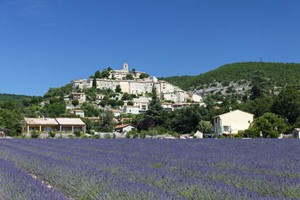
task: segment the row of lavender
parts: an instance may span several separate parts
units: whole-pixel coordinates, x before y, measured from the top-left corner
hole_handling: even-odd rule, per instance
[[[34,199],[29,195],[40,195],[45,199],[59,199],[63,197],[67,199],[152,199],[156,198],[163,199],[300,199],[300,140],[259,139],[245,140],[216,140],[212,139],[202,140],[77,140],[36,140],[14,139],[12,140],[0,140],[0,159],[1,165],[0,180],[0,199],[14,199],[9,197],[16,197],[24,195],[24,199]]]
[[[39,181],[21,169],[17,167],[12,163],[6,160],[0,159],[0,199],[54,199],[52,200],[64,199],[62,195],[59,194],[54,190],[47,187]]]

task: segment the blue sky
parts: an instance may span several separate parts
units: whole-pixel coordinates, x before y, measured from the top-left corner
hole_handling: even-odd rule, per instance
[[[115,69],[121,68],[124,61],[128,61],[130,67],[160,77],[179,75],[196,75],[216,68],[224,64],[236,62],[256,61],[260,60],[274,62],[291,62],[300,63],[300,11],[300,1],[295,0],[151,0],[36,0],[0,0],[0,66],[1,70],[0,87],[0,93],[24,94],[29,95],[44,95],[50,87],[60,87],[75,79],[87,78],[96,71],[110,66]]]

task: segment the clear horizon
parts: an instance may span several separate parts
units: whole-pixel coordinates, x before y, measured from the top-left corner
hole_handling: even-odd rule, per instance
[[[134,68],[148,73],[153,76],[162,77],[182,75],[197,75],[214,69],[222,65],[237,62],[257,62],[261,60],[265,62],[275,62],[300,63],[300,42],[299,38],[300,26],[298,22],[300,2],[295,0],[277,1],[266,0],[262,1],[244,1],[236,0],[222,1],[218,0],[208,1],[191,0],[183,1],[177,0],[171,1],[163,0],[145,1],[129,0],[125,2],[120,0],[107,1],[90,0],[86,1],[32,0],[1,0],[0,5],[0,64],[2,75],[0,81],[0,93],[44,96],[50,87],[60,87],[75,79],[87,78],[97,70],[101,70],[109,66],[115,69],[121,69],[124,61],[128,61],[130,69]]]

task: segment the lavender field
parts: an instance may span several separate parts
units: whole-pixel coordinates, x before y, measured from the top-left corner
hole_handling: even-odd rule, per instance
[[[1,139],[0,144],[0,199],[86,199],[221,199],[300,199],[300,140],[257,139],[245,140],[232,139],[176,140],[124,140],[52,139],[47,140],[29,139]]]

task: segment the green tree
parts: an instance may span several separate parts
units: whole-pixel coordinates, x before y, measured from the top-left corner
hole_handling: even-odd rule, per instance
[[[95,76],[93,79],[92,86],[93,88],[97,88],[97,81]]]
[[[152,92],[152,98],[149,104],[148,109],[146,112],[146,117],[150,117],[154,119],[158,119],[160,114],[163,112],[163,107],[161,105],[160,99],[158,98],[156,89],[157,88],[153,87]]]
[[[122,91],[121,86],[119,85],[117,85],[115,91],[117,93],[121,93]]]
[[[72,91],[72,83],[68,84],[62,87],[58,88],[50,88],[46,94],[45,93],[44,98],[59,97],[63,98],[65,95],[69,95]]]
[[[117,100],[113,99],[109,99],[108,102],[109,105],[113,108],[117,106],[118,104]]]
[[[133,106],[135,104],[131,101],[128,101],[127,104],[129,106]]]
[[[20,134],[22,131],[21,121],[22,119],[21,115],[20,115],[18,110],[2,109],[0,109],[0,127],[3,128],[9,129],[10,131],[11,136],[15,136]]]
[[[212,132],[212,124],[208,121],[201,120],[199,123],[197,128],[200,129],[198,130],[205,134],[207,134]]]
[[[300,92],[298,87],[294,86],[289,86],[282,90],[279,94],[274,100],[273,106],[272,107],[272,111],[277,114],[283,117],[288,119],[289,124],[294,124],[299,116],[300,114]]]
[[[74,99],[73,101],[72,99],[72,105],[76,107],[78,104],[79,106],[79,100],[78,99]]]
[[[132,100],[133,98],[133,96],[127,93],[124,93],[121,99],[125,101],[128,100]]]
[[[151,127],[164,124],[163,123],[163,118],[162,118],[164,110],[162,108],[160,100],[157,95],[156,89],[157,88],[153,87],[152,92],[152,98],[149,104],[148,109],[145,114],[143,120],[140,121],[138,128],[140,130],[147,130]]]
[[[252,100],[266,96],[269,94],[270,84],[269,86],[268,81],[265,77],[264,73],[259,71],[256,71],[252,80],[252,88],[250,90],[250,99]]]
[[[254,114],[256,117],[260,117],[261,116],[265,113],[267,112],[271,112],[271,110],[273,103],[273,98],[269,96],[265,96],[267,97],[257,98],[244,104],[241,104],[237,107],[241,109],[241,110],[245,110],[249,112]]]
[[[127,74],[125,78],[127,80],[134,80],[134,78],[132,74]]]
[[[86,117],[98,117],[100,113],[100,109],[99,109],[93,105],[91,104],[89,104],[85,102],[85,104],[84,102],[81,106],[81,108],[84,112]]]
[[[44,110],[42,111],[46,112],[42,114],[45,116],[48,116],[53,118],[58,117],[59,117],[64,114],[66,113],[66,105],[64,101],[63,102],[46,104],[44,107]]]
[[[118,106],[122,107],[124,105],[124,101],[122,100],[120,100],[117,102]]]
[[[288,129],[289,128],[286,122],[286,120],[273,113],[265,113],[264,115],[260,117],[255,119],[249,129],[244,132],[248,133],[251,137],[259,137],[261,133],[264,138],[278,138],[280,134],[281,134],[285,133]]]
[[[110,76],[110,72],[106,69],[107,70],[103,70],[101,74],[101,78],[108,78]]]
[[[92,87],[92,88],[85,89],[84,93],[85,93],[88,100],[91,101],[95,101],[96,99],[97,92],[96,88]]]
[[[188,133],[195,132],[197,129],[199,122],[200,121],[202,117],[200,114],[200,109],[198,105],[192,105],[192,106],[178,110],[174,111],[174,116],[172,119],[172,128],[178,133]]]
[[[95,73],[94,77],[95,79],[100,78],[101,78],[101,74],[99,70],[98,69]]]
[[[139,76],[140,79],[148,78],[150,76],[148,74],[144,73],[140,74],[140,78]]]
[[[112,132],[114,127],[113,118],[113,113],[110,111],[107,110],[103,112],[102,117],[102,121],[100,125],[100,131],[107,132]]]
[[[30,106],[32,103],[31,98],[24,98],[22,101],[23,105],[26,107]]]

